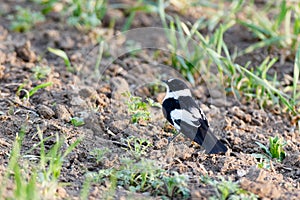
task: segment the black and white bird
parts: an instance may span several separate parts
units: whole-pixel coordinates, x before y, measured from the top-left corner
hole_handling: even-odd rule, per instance
[[[206,153],[213,154],[219,153],[227,151],[227,147],[210,131],[208,121],[202,109],[198,106],[193,98],[190,90],[186,84],[182,81],[178,79],[170,79],[166,81],[162,81],[165,83],[167,89],[165,98],[163,100],[162,107],[164,116],[178,131],[182,133],[189,138],[205,148]]]

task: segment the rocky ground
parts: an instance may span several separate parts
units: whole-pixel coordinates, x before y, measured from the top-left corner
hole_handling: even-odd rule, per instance
[[[81,142],[65,159],[59,180],[68,185],[60,186],[56,194],[58,198],[77,199],[83,186],[86,174],[109,168],[117,168],[122,164],[121,159],[127,157],[137,162],[143,159],[150,159],[161,169],[187,175],[191,199],[206,199],[219,193],[214,186],[203,181],[203,177],[208,177],[213,180],[231,180],[238,183],[241,188],[254,194],[260,198],[281,199],[300,199],[300,155],[299,132],[291,123],[291,117],[277,108],[262,110],[257,104],[236,99],[232,96],[224,94],[221,89],[204,75],[197,85],[193,87],[193,94],[208,117],[212,129],[230,149],[225,155],[207,155],[200,146],[193,144],[185,136],[180,136],[167,147],[167,138],[172,135],[172,127],[168,126],[159,107],[150,107],[151,121],[131,123],[131,114],[128,109],[128,97],[121,95],[127,91],[144,99],[148,97],[160,103],[164,95],[164,89],[160,86],[154,90],[152,83],[156,83],[160,80],[175,77],[182,78],[177,71],[165,65],[165,52],[151,49],[142,49],[133,54],[127,49],[125,43],[134,35],[112,37],[119,32],[117,28],[113,30],[104,26],[87,32],[67,26],[53,15],[48,17],[46,22],[39,24],[27,33],[16,33],[9,30],[7,18],[0,18],[0,162],[1,170],[3,174],[7,166],[12,145],[21,127],[26,127],[26,135],[22,144],[22,152],[26,152],[41,140],[36,132],[42,133],[44,138],[57,134],[64,139],[64,148],[66,148],[78,138],[82,138]],[[259,161],[251,154],[263,152],[255,142],[259,142],[268,146],[269,137],[279,135],[286,140],[286,158],[281,162],[271,161],[271,166],[267,169],[257,167]],[[95,72],[98,48],[95,37],[99,33],[108,43],[111,52],[102,58],[100,65],[100,72]],[[132,136],[147,140],[141,146],[149,144],[141,156],[135,157],[129,149],[130,145],[126,142]],[[113,195],[118,199],[134,197],[149,198],[152,191],[137,194],[130,192],[127,187],[117,186]],[[47,51],[48,47],[59,48],[67,53],[76,72],[67,71],[63,60]],[[90,199],[98,199],[108,192],[109,184],[93,182],[90,187]],[[239,35],[240,29],[236,27],[225,38],[231,46],[249,42]],[[142,14],[133,22],[135,27],[158,24],[155,16]],[[28,99],[24,99],[26,93],[36,86],[47,82],[52,82],[51,86],[39,90]],[[91,153],[96,148],[109,149],[102,160],[98,163]],[[37,77],[36,66],[49,67],[45,77]],[[84,119],[84,125],[76,127],[70,121],[71,116]],[[163,44],[164,36],[147,40],[152,46],[155,42]],[[47,150],[55,143],[55,136],[44,142]],[[40,155],[37,147],[29,154]],[[7,189],[6,196],[10,194],[13,187]],[[175,198],[180,198],[182,194],[178,194]],[[119,53],[120,49],[128,52]],[[10,7],[10,3],[5,3]]]

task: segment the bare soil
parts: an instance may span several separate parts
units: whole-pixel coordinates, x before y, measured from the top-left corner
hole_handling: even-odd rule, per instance
[[[37,132],[39,128],[45,137],[58,135],[65,138],[64,146],[68,146],[78,138],[83,137],[81,142],[65,161],[61,172],[60,181],[69,184],[58,191],[58,198],[78,199],[87,172],[95,172],[99,170],[119,166],[121,156],[130,156],[127,150],[122,146],[124,138],[131,136],[147,139],[152,144],[144,157],[156,161],[161,168],[189,174],[189,187],[191,191],[191,199],[206,199],[216,194],[216,189],[200,181],[200,176],[208,176],[213,179],[225,178],[237,181],[242,188],[252,192],[261,198],[272,199],[300,199],[300,157],[299,132],[291,123],[291,117],[277,108],[263,110],[255,103],[247,102],[243,99],[238,101],[232,96],[228,95],[224,98],[212,83],[193,86],[193,93],[206,114],[213,130],[228,146],[230,150],[224,155],[206,155],[203,149],[181,135],[167,148],[167,138],[172,135],[171,131],[165,128],[165,120],[160,109],[151,108],[151,122],[144,124],[133,124],[124,97],[120,94],[129,89],[132,93],[144,97],[150,97],[156,101],[160,102],[165,92],[152,93],[148,83],[167,78],[180,76],[174,69],[161,65],[166,63],[164,52],[157,55],[153,49],[143,49],[133,56],[129,53],[123,55],[111,62],[111,55],[103,56],[100,66],[101,74],[96,74],[94,70],[97,54],[91,51],[96,43],[95,37],[97,30],[108,42],[118,31],[118,27],[123,21],[118,18],[116,30],[108,30],[104,25],[92,31],[85,31],[70,27],[62,20],[57,20],[57,16],[52,13],[45,22],[37,25],[27,33],[15,33],[10,31],[8,20],[4,17],[0,18],[0,164],[2,173],[6,169],[13,142],[21,127],[26,126],[26,136],[22,145],[22,152],[25,152],[40,141]],[[255,142],[268,145],[269,136],[282,136],[288,142],[284,149],[288,155],[281,163],[274,160],[270,169],[261,169],[257,167],[258,161],[250,154],[263,152]],[[243,48],[252,42],[241,33],[241,27],[234,27],[225,38],[229,46]],[[76,73],[68,72],[62,59],[48,52],[47,47],[60,48],[68,54],[74,66],[80,70]],[[133,23],[134,27],[158,26],[159,21],[157,16],[138,14]],[[24,83],[24,89],[29,90],[43,82],[53,82],[52,86],[40,90],[26,101],[21,99],[26,95],[23,91],[17,94],[18,88]],[[47,77],[38,80],[33,77],[32,69],[36,66],[50,66],[51,70]],[[91,188],[90,199],[100,199],[107,189],[105,184],[93,184]],[[133,194],[124,188],[117,186],[115,198],[132,197],[151,198],[146,194]],[[106,148],[111,150],[100,164],[89,153],[96,148]],[[285,62],[285,68],[278,66],[276,69],[279,75],[292,73],[292,63]],[[70,117],[84,117],[85,125],[78,127],[73,126],[70,122]],[[253,55],[240,59],[240,63],[247,61],[259,62],[264,59]],[[126,42],[127,38],[122,41],[119,37],[120,41],[109,43],[115,51]],[[44,144],[49,149],[55,141],[55,136]],[[5,2],[5,7],[9,8],[7,16],[13,7],[13,3]],[[40,151],[36,150],[30,154],[38,155]],[[264,52],[257,52],[257,55],[264,55]],[[159,41],[158,35],[154,40]]]

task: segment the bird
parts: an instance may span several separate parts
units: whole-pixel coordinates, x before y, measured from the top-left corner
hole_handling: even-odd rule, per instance
[[[209,123],[203,111],[197,104],[193,98],[191,91],[184,81],[179,79],[174,78],[162,81],[166,88],[166,94],[162,102],[162,109],[164,117],[174,126],[179,133],[174,136],[169,142],[173,140],[180,132],[201,146],[205,148],[206,153],[211,154],[225,153],[227,151],[227,147],[215,136],[209,128]]]

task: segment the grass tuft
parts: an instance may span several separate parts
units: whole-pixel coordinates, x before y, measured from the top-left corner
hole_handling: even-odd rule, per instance
[[[57,189],[59,185],[59,178],[64,160],[69,153],[80,143],[80,139],[77,140],[63,151],[62,147],[65,141],[57,135],[55,144],[47,151],[44,142],[51,138],[43,138],[43,133],[38,127],[38,134],[41,141],[23,155],[21,152],[22,143],[26,132],[24,126],[17,135],[13,144],[12,151],[11,151],[7,170],[4,177],[0,191],[0,196],[2,197],[6,190],[12,186],[7,184],[11,181],[13,182],[13,195],[6,198],[13,199],[50,199],[55,198]],[[30,155],[29,153],[40,146],[40,156]]]
[[[126,102],[126,104],[128,108],[129,113],[131,113],[131,119],[132,123],[136,123],[145,124],[145,122],[150,121],[151,117],[150,118],[150,113],[149,108],[154,106],[155,107],[161,107],[161,105],[160,104],[153,101],[152,99],[148,98],[147,97],[146,102],[141,99],[143,98],[136,96],[132,96],[130,92],[126,92],[122,94],[129,99]]]
[[[286,142],[282,139],[277,136],[273,137],[270,137],[269,140],[269,148],[268,148],[264,145],[258,142],[255,143],[266,153],[266,155],[271,159],[273,159],[274,158],[280,162],[282,162],[284,159],[286,155],[285,150],[284,152],[283,148],[286,144]]]

